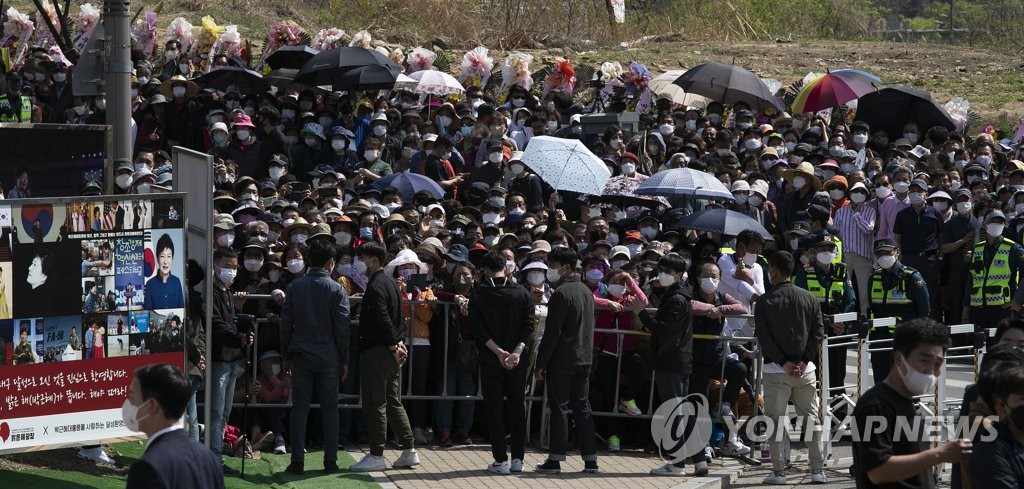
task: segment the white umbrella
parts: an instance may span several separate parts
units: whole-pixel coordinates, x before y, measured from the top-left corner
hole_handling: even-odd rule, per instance
[[[395,84],[394,89],[399,90],[406,90],[411,91],[415,89],[419,82],[419,81],[408,76],[402,73],[400,73],[397,78]]]
[[[521,159],[523,163],[555,189],[593,195],[601,195],[611,174],[604,161],[594,155],[579,139],[568,139],[546,136],[536,136],[529,140]]]
[[[672,84],[675,80],[684,74],[687,70],[673,70],[662,74],[652,79],[649,83],[649,89],[655,94],[661,97],[669,98],[674,103],[689,106],[705,106],[710,102],[709,98],[699,95],[685,92],[680,86]]]
[[[419,81],[414,91],[420,93],[441,96],[445,96],[460,93],[464,93],[465,89],[459,81],[447,73],[436,70],[422,70],[409,74],[410,78]]]

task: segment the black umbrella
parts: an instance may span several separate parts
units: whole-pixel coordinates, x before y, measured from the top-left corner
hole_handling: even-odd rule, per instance
[[[286,68],[295,69],[301,69],[305,63],[321,51],[306,45],[290,46],[281,47],[272,53],[266,59],[264,63],[274,69]]]
[[[669,228],[673,230],[693,230],[718,233],[730,236],[736,236],[741,232],[749,229],[757,232],[766,239],[772,239],[771,234],[756,220],[747,215],[724,208],[711,208],[688,215]]]
[[[275,86],[281,89],[287,88],[289,86],[295,84],[294,79],[299,70],[292,68],[277,68],[264,75],[264,79],[272,86]]]
[[[401,68],[393,65],[389,66],[373,65],[350,70],[340,77],[333,85],[333,90],[355,90],[390,89],[394,87],[398,76],[401,72]]]
[[[915,121],[922,135],[933,126],[942,126],[954,132],[956,128],[947,111],[933,100],[928,92],[903,85],[895,85],[861,97],[858,102],[855,121],[863,121],[869,124],[873,131],[877,129],[884,129],[893,137],[901,137],[906,123]]]
[[[270,84],[257,72],[243,68],[231,66],[221,66],[195,79],[195,83],[203,88],[211,88],[225,92],[230,86],[235,86],[240,94],[245,95],[258,94],[270,90]]]
[[[781,111],[783,108],[768,88],[753,72],[737,66],[718,63],[706,63],[691,68],[672,83],[680,87],[686,92],[704,96],[724,104],[731,104],[739,102],[745,102],[750,105],[753,110],[758,111],[764,108],[771,107]]]
[[[332,86],[336,90],[352,89],[352,78],[344,79],[344,75],[351,70],[368,66],[385,66],[400,72],[401,68],[396,65],[386,56],[379,52],[358,47],[341,47],[320,52],[304,64],[295,78],[294,82],[312,86]],[[379,70],[372,72],[379,75]],[[342,88],[346,85],[350,88]],[[366,76],[371,76],[368,72]]]

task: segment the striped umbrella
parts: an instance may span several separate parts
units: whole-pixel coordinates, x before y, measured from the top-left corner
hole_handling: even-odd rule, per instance
[[[814,112],[838,106],[876,91],[881,83],[880,78],[867,72],[853,69],[839,69],[825,74],[807,83],[796,97],[790,110],[794,113]]]

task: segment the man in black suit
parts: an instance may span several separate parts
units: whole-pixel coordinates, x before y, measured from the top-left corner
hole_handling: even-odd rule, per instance
[[[128,397],[122,407],[122,417],[128,430],[145,432],[148,439],[146,450],[141,458],[133,464],[128,474],[126,489],[224,489],[224,481],[219,458],[201,444],[189,438],[179,423],[191,397],[191,386],[189,380],[177,367],[167,364],[145,365],[135,370]]]

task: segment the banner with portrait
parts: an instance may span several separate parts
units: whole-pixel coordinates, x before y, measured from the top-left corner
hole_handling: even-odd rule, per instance
[[[0,243],[0,454],[140,436],[124,428],[120,412],[135,368],[152,363],[170,363],[184,368],[186,341],[186,230],[185,194],[154,194],[148,195],[2,200],[0,205]],[[180,219],[153,219],[153,209],[177,209]]]

